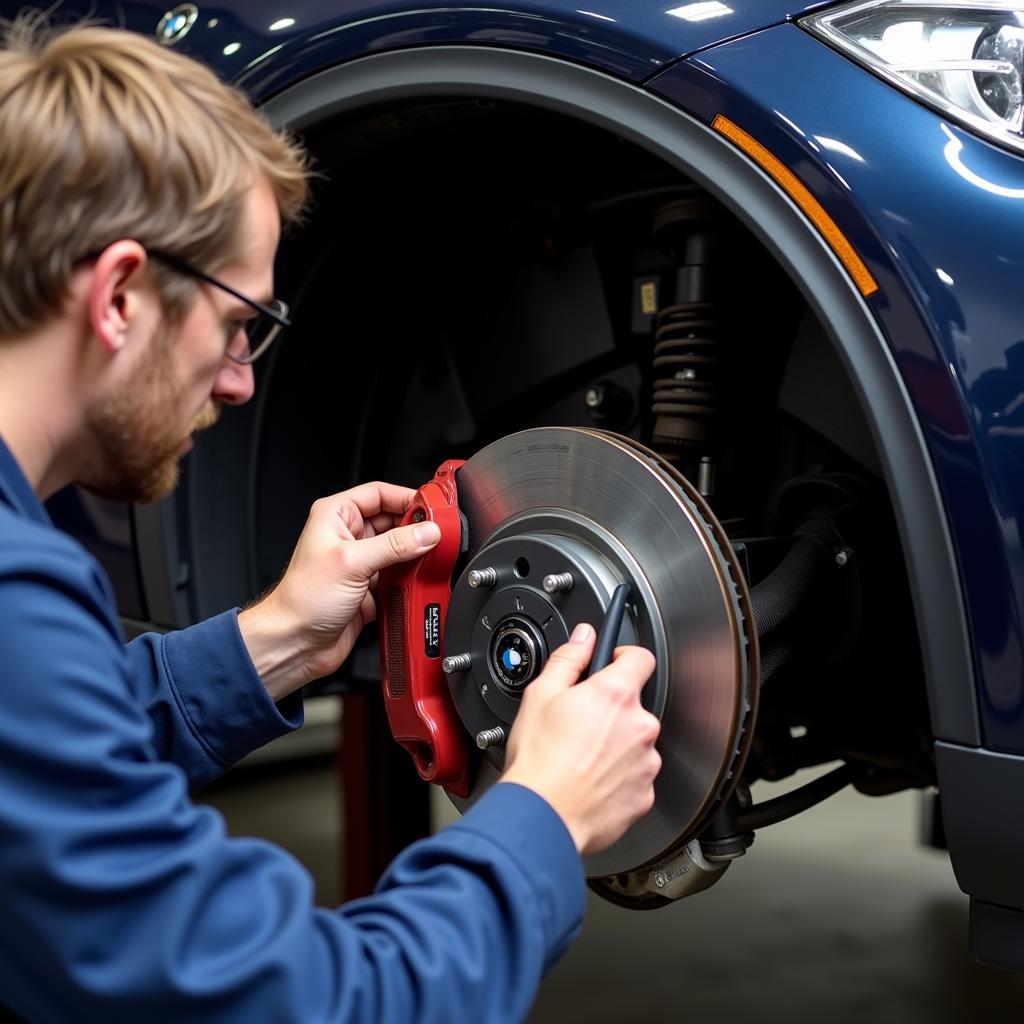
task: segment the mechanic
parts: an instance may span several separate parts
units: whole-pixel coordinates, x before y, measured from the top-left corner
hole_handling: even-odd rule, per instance
[[[295,222],[307,197],[304,153],[205,68],[140,36],[88,25],[53,34],[35,14],[7,24],[0,59],[0,751],[0,1003],[28,1021],[506,1021],[525,1016],[542,975],[578,933],[585,903],[581,853],[603,849],[652,806],[658,721],[640,706],[639,694],[655,663],[644,649],[621,648],[610,667],[575,687],[593,649],[594,629],[581,625],[528,690],[510,740],[507,773],[458,823],[402,852],[372,895],[334,910],[314,907],[311,877],[290,855],[262,841],[227,837],[217,812],[191,803],[189,795],[251,750],[302,724],[301,686],[338,668],[374,611],[372,583],[378,569],[420,556],[439,540],[435,525],[397,526],[414,492],[384,483],[364,485],[315,503],[280,584],[259,602],[167,636],[145,635],[124,647],[109,584],[89,554],[51,524],[41,501],[71,482],[113,499],[147,501],[168,493],[194,432],[213,423],[221,405],[247,402],[255,389],[251,363],[286,320],[286,307],[271,298],[273,263],[281,225]]]

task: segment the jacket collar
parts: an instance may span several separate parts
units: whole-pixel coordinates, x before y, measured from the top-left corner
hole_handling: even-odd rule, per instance
[[[51,521],[44,507],[30,485],[21,468],[1,437],[0,439],[0,500],[13,508],[15,512],[26,518],[44,525],[51,525]]]

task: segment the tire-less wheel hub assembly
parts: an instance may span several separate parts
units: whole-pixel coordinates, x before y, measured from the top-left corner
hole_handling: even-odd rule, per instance
[[[616,586],[627,583],[631,595],[618,643],[644,645],[656,655],[657,668],[642,693],[642,703],[663,723],[657,748],[663,761],[653,809],[612,846],[585,859],[586,874],[605,896],[630,905],[654,905],[708,886],[726,865],[705,859],[695,839],[735,785],[751,737],[758,679],[757,640],[746,585],[727,537],[700,496],[667,462],[628,438],[592,429],[543,427],[499,439],[464,463],[449,462],[417,494],[406,520],[434,519],[442,528],[442,542],[425,560],[382,573],[380,592],[385,701],[395,738],[410,751],[422,778],[443,785],[462,809],[500,777],[506,744],[525,690],[580,621],[599,627]]]

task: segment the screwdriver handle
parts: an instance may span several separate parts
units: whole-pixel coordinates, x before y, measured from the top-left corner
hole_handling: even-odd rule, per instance
[[[600,627],[592,659],[587,673],[588,677],[605,668],[610,662],[617,643],[630,593],[629,584],[623,583],[616,587]]]

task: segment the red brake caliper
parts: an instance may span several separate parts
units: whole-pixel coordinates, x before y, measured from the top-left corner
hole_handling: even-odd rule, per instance
[[[437,547],[417,561],[394,566],[380,573],[378,592],[384,697],[390,727],[398,743],[410,753],[421,777],[461,797],[469,796],[468,741],[451,696],[442,666],[442,641],[451,593],[451,577],[460,551],[462,528],[458,506],[455,472],[464,462],[451,460],[441,465],[433,480],[419,489],[401,525],[430,520],[439,525],[442,535]]]

